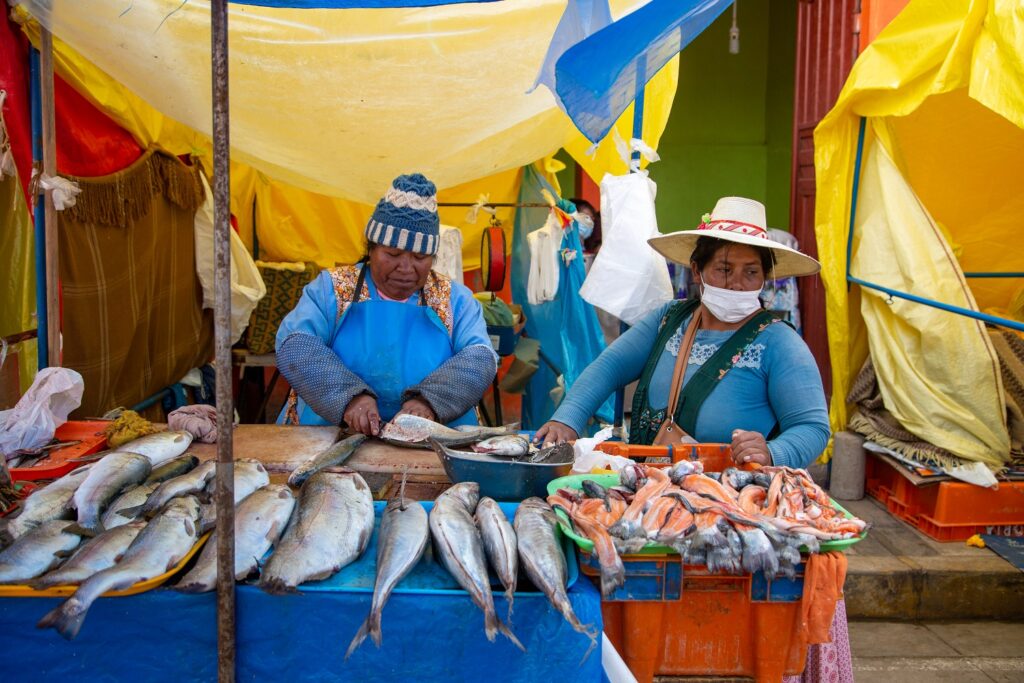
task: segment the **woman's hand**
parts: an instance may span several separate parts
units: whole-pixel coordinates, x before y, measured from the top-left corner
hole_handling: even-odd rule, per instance
[[[404,402],[401,409],[396,415],[405,414],[413,415],[433,421],[437,421],[436,415],[427,401],[421,398],[411,398]]]
[[[579,436],[575,430],[564,424],[553,421],[549,421],[538,430],[534,438],[534,443],[539,443],[546,444],[551,443],[556,444],[569,441],[575,441]]]
[[[771,465],[772,461],[765,437],[760,432],[741,430],[737,429],[732,432],[732,459],[738,465],[753,463],[765,466]]]
[[[381,420],[377,403],[375,398],[367,394],[360,394],[351,400],[345,410],[343,417],[344,422],[355,431],[370,436],[375,436],[379,433]]]

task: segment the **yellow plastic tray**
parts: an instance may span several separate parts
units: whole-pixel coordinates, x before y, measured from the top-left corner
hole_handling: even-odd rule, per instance
[[[201,536],[192,548],[176,565],[166,572],[151,579],[137,583],[125,589],[110,591],[102,595],[106,597],[128,596],[148,591],[161,585],[167,581],[184,567],[189,560],[202,548],[212,532],[208,532]],[[78,589],[77,585],[56,586],[41,590],[35,589],[27,585],[9,584],[11,585],[0,585],[0,597],[66,597],[71,595]]]

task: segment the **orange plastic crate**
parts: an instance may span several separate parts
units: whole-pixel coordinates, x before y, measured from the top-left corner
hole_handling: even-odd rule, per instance
[[[959,482],[944,482],[918,487],[905,478],[890,464],[877,458],[869,457],[866,464],[866,486],[868,493],[885,504],[891,514],[911,524],[927,535],[939,541],[962,541],[975,534],[984,533],[999,535],[1024,535],[1024,482],[1000,482],[997,491]]]
[[[605,441],[595,448],[609,454],[632,458],[649,457],[669,457],[672,462],[698,459],[703,463],[705,472],[719,472],[733,466],[731,445],[722,443],[704,443],[685,445],[673,447],[633,445],[622,442]]]
[[[802,575],[796,581],[784,580],[766,581],[760,574],[735,576],[709,573],[705,566],[682,566],[678,555],[623,556],[627,574],[626,585],[609,600],[601,601],[605,632],[636,678],[645,683],[657,676],[740,676],[778,683],[784,675],[800,674],[805,666],[807,646],[800,624],[802,605]],[[585,575],[596,577],[598,572],[586,555],[580,569]]]
[[[106,421],[69,421],[56,429],[55,438],[60,441],[80,441],[76,445],[54,450],[31,467],[9,469],[13,481],[30,481],[58,478],[84,464],[73,459],[101,451],[106,447],[107,442],[104,430],[110,423]]]

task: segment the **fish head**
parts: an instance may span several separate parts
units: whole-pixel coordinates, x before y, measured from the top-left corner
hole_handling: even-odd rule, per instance
[[[608,491],[605,487],[593,480],[587,479],[582,481],[582,488],[586,496],[592,498],[596,498],[604,500],[608,497]]]
[[[703,473],[703,464],[699,461],[685,460],[681,460],[672,465],[668,472],[668,476],[673,483],[677,483],[684,477],[690,474],[699,473]]]

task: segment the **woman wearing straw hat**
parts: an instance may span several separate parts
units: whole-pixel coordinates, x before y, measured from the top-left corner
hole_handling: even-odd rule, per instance
[[[306,287],[298,305],[284,318],[276,337],[278,369],[294,388],[278,422],[295,424],[343,425],[362,434],[376,435],[383,423],[404,412],[451,425],[476,424],[475,407],[497,372],[497,357],[490,343],[480,305],[467,287],[431,270],[439,242],[439,224],[435,185],[420,174],[398,176],[376,207],[367,226],[368,255],[361,263],[327,270]]]
[[[676,443],[690,441],[731,443],[735,462],[805,467],[825,449],[830,433],[826,403],[820,375],[808,347],[794,330],[763,310],[758,296],[767,278],[813,275],[821,269],[817,261],[769,238],[763,205],[747,198],[725,197],[696,229],[652,238],[648,243],[668,259],[691,266],[701,298],[668,303],[626,332],[600,355],[580,376],[550,420],[537,433],[538,440],[560,441],[577,439],[598,406],[617,388],[638,380],[629,427],[631,444]]]

